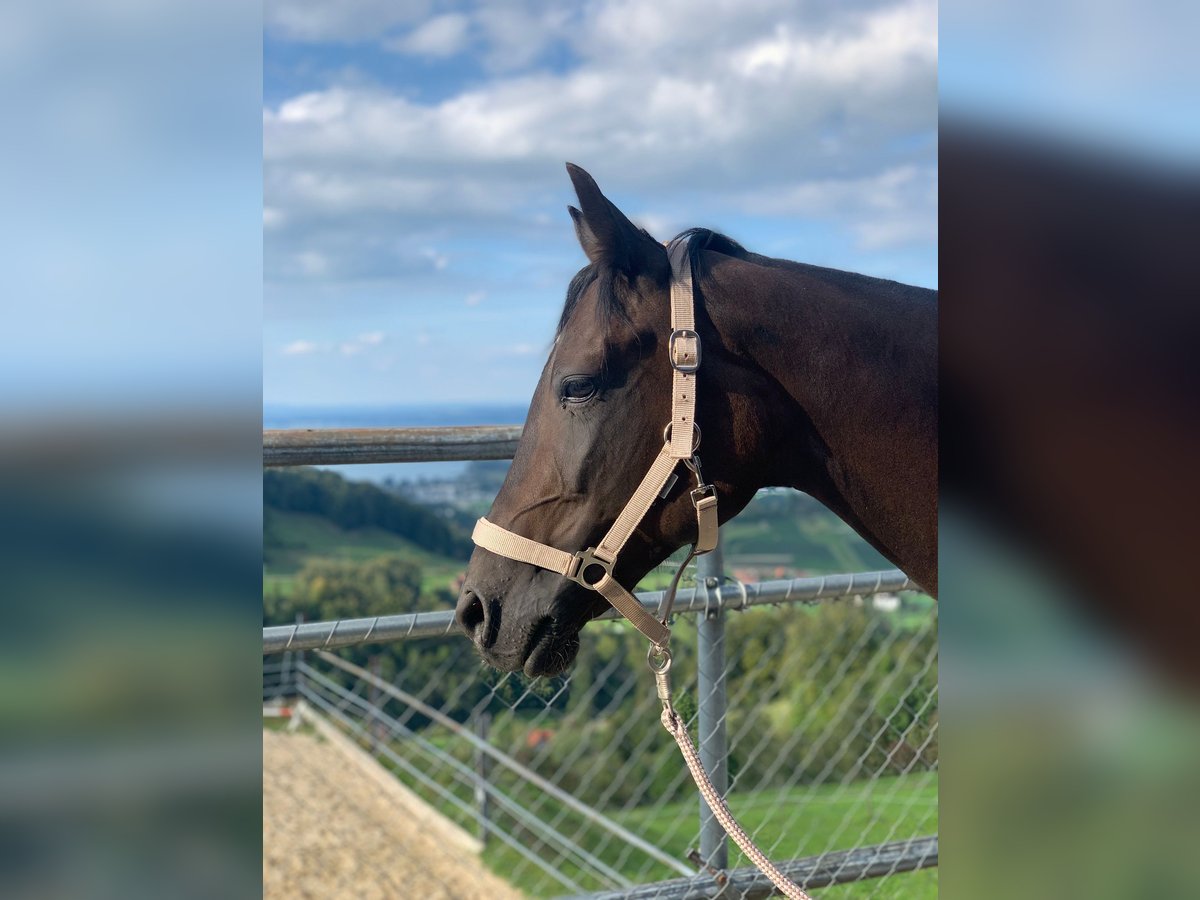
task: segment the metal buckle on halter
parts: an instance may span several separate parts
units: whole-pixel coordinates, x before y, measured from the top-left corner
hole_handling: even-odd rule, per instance
[[[668,350],[671,365],[676,370],[685,374],[691,374],[696,372],[700,366],[701,358],[701,345],[699,333],[693,329],[682,328],[673,330],[669,338]],[[682,363],[677,361],[675,350],[677,340],[682,338],[695,340],[695,361],[691,363]]]
[[[590,590],[597,590],[596,585],[603,579],[604,575],[612,576],[613,562],[600,558],[595,555],[596,548],[592,547],[575,553],[573,557],[573,564],[564,577]],[[585,572],[595,565],[603,570],[604,574],[590,582],[585,579]]]

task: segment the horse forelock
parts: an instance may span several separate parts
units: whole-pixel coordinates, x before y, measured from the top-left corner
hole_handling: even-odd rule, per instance
[[[564,304],[555,333],[555,342],[559,338],[586,290],[594,283],[597,287],[597,321],[603,328],[615,320],[631,324],[615,271],[610,267],[601,263],[592,263],[580,270],[569,283]],[[726,235],[704,228],[697,227],[684,230],[674,240],[687,239],[689,261],[694,277],[699,278],[708,274],[703,262],[705,250],[740,259],[750,259],[752,255],[739,243]]]
[[[580,270],[573,278],[568,287],[564,306],[555,333],[556,342],[562,334],[572,314],[578,305],[583,295],[591,285],[595,284],[597,291],[597,303],[596,310],[597,324],[603,329],[614,320],[629,323],[628,312],[616,282],[615,274],[609,266],[593,263]]]

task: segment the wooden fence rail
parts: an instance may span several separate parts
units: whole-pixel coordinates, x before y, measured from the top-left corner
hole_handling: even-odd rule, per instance
[[[464,427],[312,429],[263,430],[263,464],[267,467],[322,465],[512,459],[522,432],[521,425]]]

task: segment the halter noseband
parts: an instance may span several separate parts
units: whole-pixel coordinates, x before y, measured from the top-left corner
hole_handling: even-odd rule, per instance
[[[697,450],[701,434],[695,420],[696,375],[701,361],[701,344],[695,325],[693,280],[687,249],[687,239],[673,241],[667,246],[672,269],[671,288],[671,332],[667,345],[672,370],[672,416],[664,432],[664,445],[612,526],[597,546],[571,553],[525,538],[480,517],[471,536],[476,545],[504,557],[547,569],[602,595],[660,650],[665,650],[671,634],[666,622],[681,573],[693,556],[711,551],[716,546],[718,529],[717,498],[714,486],[703,481]],[[638,600],[613,578],[613,569],[624,545],[657,499],[664,498],[675,484],[675,471],[681,461],[695,474],[696,487],[689,493],[697,516],[698,536],[687,558],[677,572],[656,619]]]

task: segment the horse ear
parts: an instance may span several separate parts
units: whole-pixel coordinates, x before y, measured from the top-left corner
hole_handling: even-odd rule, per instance
[[[601,192],[593,178],[580,167],[567,162],[566,166],[580,203],[581,210],[568,206],[581,247],[592,263],[604,262],[629,275],[636,275],[649,269],[665,252],[660,244],[636,226],[613,204]]]
[[[573,206],[568,205],[568,210],[574,225],[577,239],[590,261],[595,261],[600,254],[600,249],[596,236],[588,225],[581,211]]]

